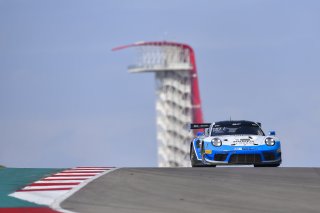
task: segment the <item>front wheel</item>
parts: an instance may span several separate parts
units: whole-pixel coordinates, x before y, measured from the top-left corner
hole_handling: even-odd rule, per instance
[[[202,163],[202,161],[198,160],[194,149],[191,143],[190,150],[190,156],[191,166],[194,167],[200,167],[204,166]]]

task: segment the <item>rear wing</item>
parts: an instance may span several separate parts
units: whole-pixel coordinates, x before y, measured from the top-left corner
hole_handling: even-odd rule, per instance
[[[202,129],[209,128],[211,124],[212,123],[191,123],[189,127],[189,129]]]

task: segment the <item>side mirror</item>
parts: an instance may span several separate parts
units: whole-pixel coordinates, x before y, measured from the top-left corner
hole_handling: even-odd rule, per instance
[[[209,136],[211,134],[209,133],[210,129],[208,127],[205,132],[205,135]]]
[[[269,131],[269,136],[275,136],[276,134],[276,132],[274,131]]]
[[[198,136],[203,136],[205,134],[202,132],[197,132],[197,136],[200,137]]]

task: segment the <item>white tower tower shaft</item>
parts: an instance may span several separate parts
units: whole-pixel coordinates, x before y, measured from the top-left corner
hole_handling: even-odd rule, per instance
[[[112,49],[119,50],[131,47],[136,47],[139,51],[139,57],[137,63],[128,67],[129,72],[133,73],[148,72],[155,72],[156,82],[156,92],[157,98],[156,102],[157,120],[158,164],[160,167],[175,166],[190,166],[189,155],[189,146],[190,142],[194,136],[194,133],[189,131],[186,127],[188,123],[203,123],[200,97],[194,53],[192,48],[185,44],[164,41],[162,42],[141,42]]]

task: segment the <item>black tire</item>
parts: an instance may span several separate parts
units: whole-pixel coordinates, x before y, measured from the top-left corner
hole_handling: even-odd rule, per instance
[[[193,144],[191,144],[190,147],[190,156],[191,166],[194,167],[203,167],[204,165],[203,166],[202,161],[198,160],[194,149],[193,146]]]

